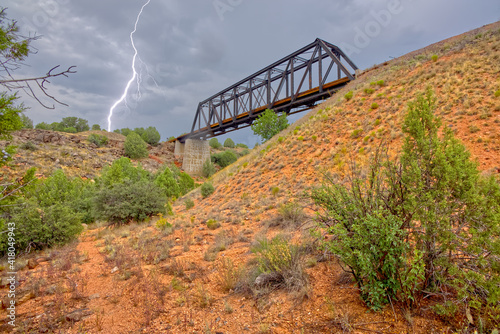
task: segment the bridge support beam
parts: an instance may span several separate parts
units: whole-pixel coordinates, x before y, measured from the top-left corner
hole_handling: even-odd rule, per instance
[[[203,168],[203,163],[208,159],[210,159],[210,149],[208,141],[204,140],[191,139],[187,139],[185,143],[176,142],[175,153],[183,156],[183,160],[182,169],[189,174],[194,175],[201,175]]]

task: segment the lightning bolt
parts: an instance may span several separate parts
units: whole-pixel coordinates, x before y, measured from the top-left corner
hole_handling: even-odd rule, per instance
[[[136,70],[136,61],[138,58],[138,51],[135,45],[133,36],[137,29],[137,26],[144,9],[150,2],[152,0],[148,0],[141,8],[139,14],[138,14],[135,22],[133,31],[130,34],[130,38],[132,46],[134,50],[134,54],[132,62],[132,77],[128,82],[122,95],[120,99],[116,101],[110,109],[108,119],[108,132],[111,132],[111,121],[113,114],[114,109],[121,103],[125,101],[126,105],[126,99],[129,89],[131,85],[137,78],[138,90],[138,95],[140,98],[140,86],[141,80]]]

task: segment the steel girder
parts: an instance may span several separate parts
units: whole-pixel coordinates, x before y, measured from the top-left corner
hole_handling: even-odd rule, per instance
[[[248,126],[266,109],[272,109],[277,113],[293,113],[292,110],[301,107],[311,107],[318,101],[330,96],[334,92],[355,78],[357,67],[339,47],[317,38],[314,42],[291,54],[199,103],[190,133],[181,136],[176,139],[182,142],[189,138],[201,139],[216,136]]]

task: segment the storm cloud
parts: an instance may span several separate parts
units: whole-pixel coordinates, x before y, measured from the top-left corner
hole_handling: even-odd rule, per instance
[[[190,130],[198,102],[313,41],[318,37],[343,48],[359,68],[366,68],[441,40],[500,19],[500,2],[496,0],[467,1],[421,0],[377,0],[368,2],[360,0],[286,0],[152,0],[145,8],[134,37],[140,59],[135,69],[142,74],[142,90],[139,97],[136,84],[132,85],[127,98],[127,106],[121,104],[114,114],[112,128],[156,126],[164,139]],[[14,74],[19,77],[43,74],[56,65],[66,68],[75,64],[77,73],[65,78],[53,79],[49,91],[70,107],[56,105],[56,110],[47,110],[31,99],[23,97],[24,104],[30,108],[26,113],[35,123],[59,121],[62,117],[71,116],[83,117],[106,128],[109,109],[121,95],[131,75],[132,47],[129,36],[139,11],[146,1],[100,0],[5,0],[1,6],[7,7],[7,16],[17,21],[23,35],[32,36],[36,33],[42,37],[33,43],[38,53],[30,55],[24,67]],[[230,134],[238,141],[253,145],[257,140],[248,130]]]

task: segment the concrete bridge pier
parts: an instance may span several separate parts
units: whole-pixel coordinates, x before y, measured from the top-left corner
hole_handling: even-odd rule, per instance
[[[210,159],[210,149],[208,141],[204,140],[191,139],[187,139],[184,144],[179,141],[176,141],[175,144],[174,154],[176,158],[182,158],[182,169],[189,174],[194,175],[202,175],[203,166],[204,162],[208,159]]]

